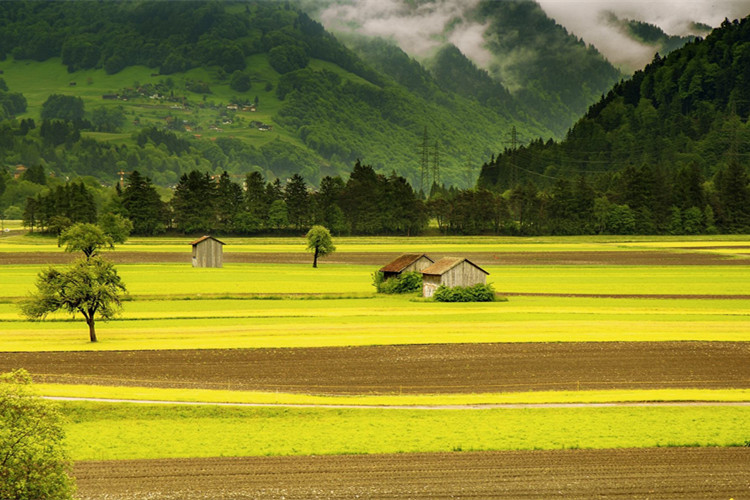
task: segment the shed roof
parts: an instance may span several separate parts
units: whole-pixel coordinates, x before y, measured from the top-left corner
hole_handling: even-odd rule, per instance
[[[422,270],[422,274],[439,276],[444,274],[463,262],[466,262],[488,275],[489,275],[489,272],[465,258],[451,257],[446,257],[439,260],[430,266]]]
[[[212,236],[206,235],[190,243],[190,244],[194,246],[200,243],[209,239],[212,239],[219,243],[223,245],[225,245],[225,243]]]
[[[381,272],[401,272],[407,267],[423,257],[427,258],[431,262],[435,262],[425,254],[404,254],[399,257],[380,269]]]

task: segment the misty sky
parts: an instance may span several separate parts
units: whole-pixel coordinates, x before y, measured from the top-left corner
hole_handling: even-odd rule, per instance
[[[596,47],[612,62],[629,70],[640,68],[653,58],[653,50],[628,39],[603,21],[603,15],[610,11],[620,18],[644,21],[658,26],[671,35],[682,35],[691,34],[689,27],[691,23],[697,22],[716,27],[726,18],[731,20],[744,17],[750,14],[750,0],[575,0],[537,0],[547,14],[568,30]]]
[[[619,18],[640,20],[655,24],[671,35],[688,35],[690,23],[697,22],[716,27],[724,18],[735,19],[750,15],[750,0],[537,0],[548,15],[572,33],[593,45],[613,63],[628,72],[642,67],[653,58],[654,50],[629,39],[605,22],[608,13],[613,13]],[[475,7],[481,0],[436,0],[432,2],[409,2],[403,0],[320,0],[323,6],[319,12],[319,18],[327,28],[337,31],[353,31],[394,39],[407,52],[415,56],[426,56],[447,40],[455,45],[480,66],[487,67],[493,58],[483,46],[483,34],[485,27],[477,23],[463,23],[446,35],[446,27],[450,21]]]

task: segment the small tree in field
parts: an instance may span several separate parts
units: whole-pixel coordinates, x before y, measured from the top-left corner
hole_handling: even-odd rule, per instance
[[[113,238],[105,233],[99,226],[89,223],[77,223],[62,231],[57,242],[59,246],[65,243],[65,252],[73,252],[82,251],[86,257],[88,259],[96,255],[100,248],[106,247],[111,249],[115,247]]]
[[[61,415],[50,403],[34,395],[31,388],[31,377],[23,369],[5,374],[0,374],[0,498],[7,500],[63,500],[72,499],[75,488],[74,483],[69,474],[70,466],[63,447],[64,435]]]
[[[306,236],[308,243],[307,250],[314,252],[313,268],[317,268],[317,261],[319,257],[323,257],[332,253],[336,250],[335,246],[333,245],[331,235],[328,229],[319,225],[314,225],[308,232]]]
[[[77,260],[67,271],[49,268],[40,272],[36,283],[37,291],[21,302],[20,307],[23,314],[30,319],[42,319],[49,314],[60,310],[72,313],[81,312],[89,328],[90,341],[96,343],[95,320],[97,315],[105,320],[113,318],[121,310],[121,299],[126,289],[112,263],[97,257]]]

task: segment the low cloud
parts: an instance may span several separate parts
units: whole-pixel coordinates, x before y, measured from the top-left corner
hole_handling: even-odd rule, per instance
[[[354,32],[365,35],[393,39],[406,52],[415,57],[428,57],[446,42],[452,43],[480,66],[487,67],[493,56],[484,46],[483,34],[487,26],[473,22],[467,21],[467,15],[479,4],[480,0],[439,0],[432,2],[413,3],[402,0],[351,0],[344,3],[332,4],[319,11],[319,18],[326,27],[335,31]]]
[[[355,33],[392,39],[405,51],[415,57],[428,57],[446,42],[453,43],[480,67],[496,70],[499,63],[485,47],[484,34],[488,26],[472,21],[472,13],[482,0],[299,0],[301,4],[306,5],[329,30]],[[697,34],[690,31],[694,22],[716,27],[725,19],[742,18],[750,13],[750,0],[536,0],[546,14],[573,34],[594,46],[615,65],[628,72],[642,67],[652,59],[655,51],[654,47],[633,40],[607,20],[613,13],[617,18],[643,21],[658,26],[669,35]]]
[[[694,35],[692,24],[696,22],[716,27],[726,18],[730,19],[742,18],[750,13],[750,0],[727,0],[723,1],[699,0],[661,0],[657,1],[625,0],[537,0],[548,16],[563,26],[571,33],[581,38],[587,43],[593,45],[614,64],[628,71],[642,67],[653,59],[654,48],[638,42],[626,36],[614,26],[607,22],[608,14],[612,13],[619,18],[643,21],[657,26],[670,35]]]

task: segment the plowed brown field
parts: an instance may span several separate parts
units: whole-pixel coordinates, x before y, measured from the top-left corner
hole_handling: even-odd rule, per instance
[[[588,343],[548,343],[424,345],[282,349],[80,352],[0,353],[0,372],[25,367],[38,382],[273,391],[338,394],[391,393],[469,393],[547,390],[566,390],[678,388],[750,388],[750,343],[712,342],[592,342]]]
[[[202,499],[283,499],[494,498],[554,498],[577,499],[607,498],[650,499],[676,498],[693,499],[740,499],[750,497],[750,448],[659,448],[648,449],[532,451],[349,456],[224,458],[101,462],[80,462],[75,465],[80,497],[84,500],[120,499],[124,500],[147,499],[193,500]]]
[[[461,255],[480,265],[659,265],[750,265],[750,259],[705,252],[675,251],[653,250],[655,251],[581,251],[523,252],[461,252]],[[106,253],[107,258],[119,264],[166,263],[190,263],[190,252],[131,252],[118,250]],[[224,263],[263,263],[308,264],[312,261],[309,253],[276,253],[224,252]],[[0,264],[56,264],[70,262],[76,257],[72,254],[57,252],[8,252],[0,254]],[[391,252],[339,252],[325,258],[325,262],[331,264],[354,264],[380,266],[391,261],[401,254]],[[431,257],[438,259],[448,255],[435,252],[430,252]]]

